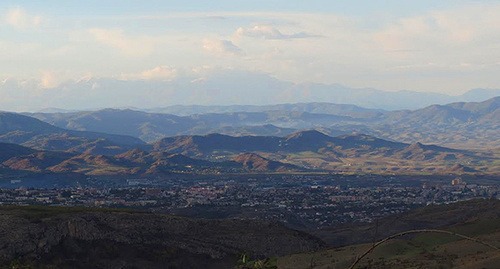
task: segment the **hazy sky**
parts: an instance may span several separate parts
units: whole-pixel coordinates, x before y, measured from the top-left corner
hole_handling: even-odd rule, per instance
[[[205,70],[241,70],[268,74],[279,79],[298,82],[338,83],[353,87],[371,87],[392,91],[401,89],[460,94],[472,88],[500,88],[500,3],[496,1],[441,1],[437,0],[401,1],[352,0],[348,1],[288,0],[166,1],[162,0],[64,1],[47,0],[43,1],[1,1],[0,6],[0,80],[10,78],[39,80],[38,88],[44,89],[56,87],[66,80],[84,77],[110,77],[125,80],[173,80],[185,77],[198,77]]]

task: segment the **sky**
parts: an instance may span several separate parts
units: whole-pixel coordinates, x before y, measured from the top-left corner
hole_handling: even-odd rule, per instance
[[[340,84],[355,88],[371,87],[387,91],[407,90],[458,95],[474,88],[500,89],[500,1],[427,0],[413,1],[385,0],[318,1],[272,0],[261,1],[213,0],[174,1],[154,0],[25,1],[19,0],[0,2],[0,79],[5,85],[0,85],[0,98],[21,104],[23,96],[7,90],[5,80],[17,80],[36,95],[43,95],[45,90],[57,88],[68,81],[91,77],[112,78],[124,81],[173,81],[185,78],[198,79],[229,70],[262,73],[277,79],[297,83],[309,83]]]

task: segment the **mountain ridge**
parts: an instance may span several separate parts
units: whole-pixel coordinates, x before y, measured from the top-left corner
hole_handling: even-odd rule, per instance
[[[199,77],[179,78],[171,81],[123,80],[112,78],[92,78],[81,80],[71,80],[51,88],[41,96],[25,98],[24,104],[39,109],[46,107],[59,107],[63,109],[86,109],[82,104],[91,104],[95,107],[161,107],[167,105],[164,100],[169,100],[170,104],[192,105],[197,103],[207,105],[226,105],[230,104],[253,105],[269,105],[277,102],[284,103],[311,102],[325,102],[351,104],[369,108],[390,110],[405,109],[417,109],[435,103],[443,104],[460,101],[481,101],[499,94],[499,90],[478,89],[472,90],[460,96],[453,96],[432,92],[418,92],[405,90],[395,91],[384,91],[371,88],[356,88],[335,84],[307,83],[294,83],[277,79],[267,74],[231,70],[227,70],[223,73],[204,76],[202,82],[196,82]],[[39,89],[40,82],[31,80],[25,83],[11,79],[0,83],[0,89],[7,96],[17,97],[16,93],[25,93],[29,97],[29,93]],[[4,103],[4,108],[15,109],[8,103]],[[207,98],[216,94],[219,98]],[[144,98],[146,93],[149,98]],[[235,88],[241,89],[235,92]]]
[[[478,145],[484,147],[491,143],[491,147],[499,147],[500,136],[491,130],[499,129],[500,123],[500,96],[482,102],[456,103],[451,103],[447,105],[434,105],[416,110],[410,110],[379,112],[361,117],[350,115],[319,114],[301,111],[293,111],[279,110],[259,112],[240,112],[199,114],[187,116],[179,116],[168,114],[149,113],[130,110],[104,110],[95,112],[42,114],[30,114],[33,116],[62,128],[123,134],[137,137],[151,143],[166,137],[185,135],[203,135],[211,133],[219,133],[234,135],[286,136],[300,130],[313,129],[321,130],[330,135],[336,136],[353,132],[364,133],[386,139],[409,143],[422,142],[451,147],[471,146]],[[118,129],[111,128],[116,125],[120,125]]]

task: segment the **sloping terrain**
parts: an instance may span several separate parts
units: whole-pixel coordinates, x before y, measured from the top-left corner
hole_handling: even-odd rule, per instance
[[[261,136],[243,136],[237,137],[218,134],[211,134],[203,136],[182,136],[165,138],[159,141],[154,144],[154,149],[171,152],[178,152],[193,156],[204,156],[212,154],[217,151],[242,153],[251,151],[274,152],[289,152],[318,151],[325,148],[335,148],[346,149],[363,148],[367,149],[388,148],[395,150],[405,148],[406,144],[379,139],[369,136],[356,134],[337,137],[331,137],[318,131],[311,130],[294,133],[285,137]]]
[[[34,268],[192,268],[233,268],[239,256],[244,253],[256,256],[279,256],[300,252],[318,250],[322,245],[321,241],[305,233],[289,229],[278,223],[273,222],[249,220],[206,220],[140,212],[97,209],[30,207],[0,207],[0,234],[2,238],[0,245],[0,266],[7,266],[16,262]]]
[[[28,155],[33,153],[37,151],[29,148],[14,144],[6,143],[0,143],[0,162],[2,162],[10,159],[17,156],[24,155]]]
[[[490,148],[499,146],[500,138],[500,97],[496,97],[483,102],[459,103],[454,103],[447,105],[436,105],[413,111],[388,112],[380,118],[382,119],[372,124],[371,128],[376,136],[385,137],[404,142],[411,142],[418,141],[463,148]]]
[[[186,116],[177,116],[169,114],[148,113],[130,110],[107,109],[98,111],[70,113],[44,113],[26,114],[59,127],[71,130],[87,131],[134,136],[148,142],[154,142],[165,137],[180,135],[206,134],[219,132],[239,134],[246,132],[255,135],[266,135],[272,133],[289,133],[293,130],[313,127],[318,124],[327,125],[338,122],[350,121],[352,117],[327,114],[313,114],[308,112],[275,110],[259,112],[251,112],[211,113]],[[271,124],[279,127],[270,128]]]
[[[73,151],[40,151],[13,144],[0,143],[1,161],[0,166],[15,171],[27,171],[39,173],[75,173],[89,175],[158,175],[166,173],[199,173],[236,172],[272,172],[303,171],[303,168],[296,166],[266,159],[255,154],[251,154],[251,158],[240,157],[230,161],[214,162],[191,158],[178,153],[171,153],[162,151],[148,152],[141,149],[135,149],[116,155],[95,154],[93,150],[88,150],[84,153]]]
[[[348,172],[406,173],[410,172],[471,173],[497,173],[495,163],[499,161],[495,153],[479,153],[417,143],[411,145],[376,138],[368,135],[356,134],[332,137],[317,131],[312,130],[294,133],[285,137],[263,136],[246,136],[236,137],[218,134],[212,134],[204,136],[182,136],[165,138],[150,146],[148,150],[116,145],[105,140],[101,140],[73,147],[66,151],[36,151],[15,145],[3,144],[6,148],[15,150],[5,151],[3,165],[12,169],[25,171],[66,173],[73,172],[91,175],[136,175],[169,173],[174,171],[186,173],[247,172],[335,171]]]
[[[419,142],[459,148],[488,148],[500,146],[500,96],[482,102],[454,103],[446,105],[434,105],[415,110],[387,111],[366,109],[354,106],[323,103],[306,103],[265,106],[203,107],[173,107],[168,109],[152,111],[177,113],[179,115],[155,113],[127,110],[110,109],[88,112],[58,113],[34,113],[29,115],[59,127],[74,130],[134,136],[148,142],[153,142],[166,137],[184,135],[204,135],[212,133],[220,133],[238,136],[243,135],[272,135],[285,136],[304,129],[318,129],[333,136],[355,132],[364,133],[383,138],[412,144]],[[186,113],[189,108],[193,109],[194,113]]]
[[[361,254],[372,246],[372,241],[377,241],[399,232],[417,229],[440,229],[450,231],[472,237],[500,248],[500,200],[472,200],[448,205],[429,206],[402,214],[391,216],[381,219],[376,223],[369,224],[347,225],[313,233],[317,236],[329,242],[329,246],[335,246],[335,248],[313,253],[296,254],[278,259],[278,268],[289,269],[349,268],[356,256]],[[411,236],[397,238],[386,243],[377,248],[364,259],[356,268],[446,268],[458,268],[466,269],[484,268],[492,269],[500,267],[500,251],[492,249],[476,242],[472,242],[452,235],[431,233],[424,233]]]
[[[149,109],[148,112],[155,113],[159,113],[172,114],[180,116],[186,116],[198,114],[217,113],[251,112],[282,111],[295,111],[312,113],[317,114],[326,114],[342,116],[349,116],[357,118],[372,118],[384,112],[384,110],[376,109],[369,109],[354,105],[338,104],[319,102],[314,102],[312,103],[307,103],[285,104],[255,106],[249,105],[217,106],[199,106],[201,105],[183,106],[179,105],[161,108]]]
[[[130,136],[110,134],[95,132],[91,132],[67,130],[51,125],[36,119],[18,114],[1,112],[0,115],[0,142],[19,144],[32,148],[42,150],[68,150],[72,148],[80,146],[104,139],[109,141],[116,145],[140,146],[145,144],[142,140]]]
[[[215,133],[204,135],[187,135],[166,137],[148,145],[136,137],[84,131],[69,131],[26,116],[4,112],[0,116],[0,141],[9,141],[34,149],[46,151],[64,151],[73,154],[70,158],[55,154],[36,155],[14,159],[4,164],[11,168],[28,171],[77,172],[88,174],[153,174],[171,171],[173,167],[189,172],[204,170],[235,172],[244,170],[253,172],[262,171],[261,167],[278,167],[282,171],[298,171],[297,167],[318,171],[397,173],[495,173],[499,171],[499,154],[493,151],[476,151],[458,150],[440,146],[419,143],[402,143],[359,133],[336,136],[330,136],[325,133],[335,133],[335,129],[310,130],[295,132],[285,136],[262,136],[248,135],[232,136]],[[153,125],[148,126],[176,132],[175,128],[204,128],[208,126],[239,126],[242,120],[247,123],[261,123],[270,120],[294,124],[314,126],[332,124],[339,120],[353,120],[352,117],[311,113],[299,111],[283,111],[193,115],[187,118],[163,114],[151,114],[128,110],[103,110],[98,112],[45,114],[62,120],[65,125],[69,119],[82,126],[123,133],[131,132],[135,135],[146,134],[141,132],[144,120],[154,121]],[[397,122],[391,128],[390,136],[398,136],[397,126],[404,126],[406,117],[417,118],[408,124],[415,125],[419,122],[431,122],[430,129],[436,121],[443,122],[443,128],[453,130],[448,125],[467,120],[475,124],[479,121],[478,116],[499,111],[497,98],[481,103],[458,103],[447,106],[431,106],[428,112],[410,111],[384,113],[381,117],[388,117]],[[190,164],[180,165],[173,159],[139,163],[117,161],[106,163],[92,161],[95,156],[103,155],[112,158],[135,149],[168,155],[180,154],[190,158],[203,159],[218,163],[200,165],[200,161],[194,161]],[[236,155],[254,153],[270,162],[281,162],[280,166],[259,166],[258,170],[233,161]],[[448,111],[460,110],[464,113],[439,113],[433,110],[444,108]],[[267,125],[259,125],[275,132],[283,131]],[[492,124],[499,120],[490,117],[484,120]],[[367,125],[375,119],[363,120]],[[53,156],[55,160],[48,162],[48,156]],[[381,127],[377,132],[384,132],[386,127]],[[164,135],[164,131],[157,133],[159,138]],[[294,165],[285,169],[284,164]],[[406,131],[411,130],[413,126],[407,126]],[[278,172],[273,168],[269,172]],[[54,164],[49,166],[42,163]]]
[[[230,160],[239,154],[252,152],[268,159],[292,164],[310,169],[319,170],[365,172],[423,172],[427,173],[436,172],[493,172],[498,170],[494,164],[499,158],[493,153],[480,153],[469,151],[452,149],[433,145],[425,145],[420,143],[408,144],[395,142],[361,134],[355,134],[332,137],[318,131],[310,130],[294,133],[285,137],[278,137],[244,136],[236,137],[218,134],[211,134],[203,136],[182,136],[165,138],[154,144],[154,150],[178,153],[192,157],[213,160]]]
[[[261,171],[263,172],[268,171],[285,172],[300,171],[305,169],[294,165],[289,164],[285,164],[280,162],[269,160],[258,155],[254,153],[245,153],[237,156],[233,158],[233,161],[242,164],[244,170],[251,171]]]

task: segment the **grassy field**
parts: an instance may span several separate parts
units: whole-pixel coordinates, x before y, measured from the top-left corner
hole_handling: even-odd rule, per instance
[[[418,236],[411,239],[396,239],[380,246],[367,256],[356,268],[371,268],[375,269],[402,268],[465,268],[469,269],[478,268],[488,268],[495,269],[500,267],[500,252],[477,243],[465,240],[458,240],[452,236],[444,235],[435,235],[429,234],[424,236]],[[298,254],[280,258],[278,260],[278,268],[285,269],[334,269],[349,268],[356,257],[371,247],[371,243],[327,250],[315,253]],[[492,244],[500,245],[500,233],[494,233],[487,236],[481,237],[481,239]]]
[[[476,268],[495,269],[500,268],[500,252],[475,242],[464,240],[452,235],[427,233],[409,237],[409,236],[399,239],[395,239],[384,244],[377,248],[364,259],[356,268],[388,269],[393,268],[434,268],[438,269],[453,268],[471,269]],[[284,269],[336,269],[349,268],[355,258],[371,247],[373,244],[359,244],[350,246],[330,249],[319,252],[298,254],[279,258],[277,263],[279,268]],[[483,220],[454,227],[450,227],[450,231],[475,237],[500,248],[500,219],[494,220]]]

